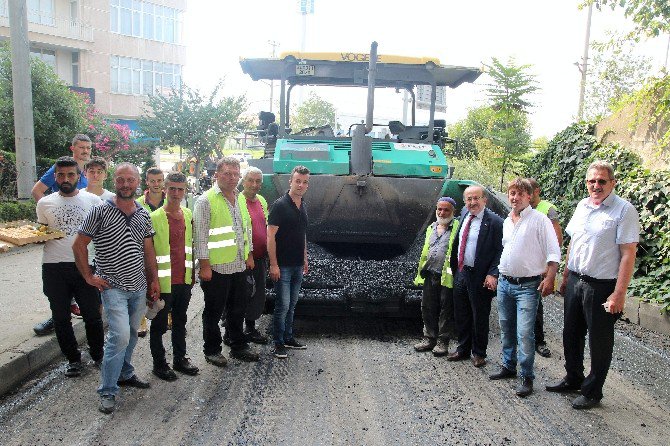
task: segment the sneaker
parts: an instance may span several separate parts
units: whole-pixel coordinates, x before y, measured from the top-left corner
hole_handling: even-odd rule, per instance
[[[449,340],[447,339],[438,339],[436,344],[432,350],[432,354],[437,357],[439,357],[444,356],[448,354],[448,348]]]
[[[77,303],[73,302],[72,304],[71,302],[70,308],[71,314],[76,318],[82,318],[80,309]]]
[[[100,398],[100,402],[99,411],[106,414],[110,414],[115,411],[116,405],[115,395],[102,395]]]
[[[71,362],[69,363],[65,372],[65,376],[68,377],[78,377],[81,375],[83,366],[80,360],[75,362]]]
[[[218,354],[210,355],[205,355],[205,358],[207,362],[212,364],[218,367],[225,367],[227,364],[227,358],[223,355],[220,353],[216,353]]]
[[[414,345],[414,347],[415,351],[420,352],[426,352],[430,351],[436,346],[436,342],[434,338],[432,338],[424,337],[420,342]]]
[[[174,371],[166,364],[161,367],[154,367],[152,373],[159,378],[165,381],[173,381],[179,378]]]
[[[250,348],[246,348],[241,350],[231,350],[230,354],[232,358],[247,362],[255,362],[259,360],[259,354],[254,351]]]
[[[517,375],[516,371],[511,370],[501,365],[499,371],[490,375],[489,374],[489,379],[492,380],[498,380],[512,378],[516,377]]]
[[[39,336],[43,336],[49,334],[54,331],[54,326],[53,317],[43,321],[37,324],[33,327],[35,334]]]
[[[288,356],[287,350],[285,346],[283,345],[275,345],[275,347],[273,350],[273,354],[276,358],[283,359],[287,358]]]
[[[182,373],[193,376],[199,374],[199,368],[192,364],[189,358],[185,357],[179,359],[175,359],[173,363],[173,369]]]
[[[260,333],[257,329],[253,328],[245,332],[245,335],[247,342],[250,342],[263,345],[267,344],[268,340],[267,336],[264,335]]]
[[[292,338],[289,340],[284,342],[284,345],[286,348],[297,349],[303,350],[307,348],[305,344],[301,344],[294,339],[296,338]]]
[[[121,380],[117,381],[117,385],[121,387],[133,387],[142,389],[146,389],[150,388],[150,383],[143,381],[136,376],[138,375],[132,375],[129,379]]]

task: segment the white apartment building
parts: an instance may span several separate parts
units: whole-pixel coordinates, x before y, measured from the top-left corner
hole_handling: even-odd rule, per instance
[[[53,66],[58,75],[68,85],[92,93],[96,108],[102,113],[129,125],[134,130],[135,119],[141,114],[144,102],[148,94],[166,92],[171,86],[180,84],[182,69],[185,62],[185,48],[182,43],[183,25],[183,14],[186,7],[186,0],[26,0],[28,9],[29,35],[32,55]],[[0,0],[0,40],[9,40],[8,0]]]

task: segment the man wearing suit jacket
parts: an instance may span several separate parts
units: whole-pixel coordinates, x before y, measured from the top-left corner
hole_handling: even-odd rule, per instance
[[[473,365],[478,368],[484,366],[488,341],[491,302],[496,293],[499,260],[502,252],[502,234],[503,220],[486,207],[487,197],[482,186],[468,186],[464,192],[464,200],[467,211],[461,218],[459,234],[452,249],[451,261],[452,269],[455,273],[454,292],[454,315],[458,339],[458,345],[456,351],[450,354],[447,359],[451,361],[467,360],[472,355]]]

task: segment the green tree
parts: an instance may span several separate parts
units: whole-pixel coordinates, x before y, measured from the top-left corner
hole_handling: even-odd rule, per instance
[[[586,120],[599,118],[612,112],[613,106],[623,98],[640,88],[651,71],[652,67],[650,58],[636,54],[634,42],[629,39],[617,38],[613,36],[609,43],[593,43],[594,54],[589,64],[589,73],[585,90],[584,115]]]
[[[490,134],[491,122],[495,115],[495,110],[489,106],[482,106],[468,110],[467,117],[448,126],[448,133],[450,138],[456,140],[451,149],[447,150],[447,154],[460,159],[477,156],[476,140],[483,138],[489,138]]]
[[[88,107],[83,97],[71,91],[58,77],[52,68],[39,59],[31,58],[31,74],[35,147],[37,156],[56,158],[63,155],[70,145],[72,137],[77,133],[84,133],[87,127],[86,117]],[[15,152],[13,97],[12,86],[11,56],[8,44],[0,44],[0,123],[0,148]]]
[[[308,99],[296,108],[295,112],[290,120],[290,125],[294,132],[311,127],[319,127],[329,125],[333,126],[335,122],[336,112],[334,105],[311,92]],[[338,129],[333,128],[334,131]]]
[[[234,133],[248,128],[249,124],[242,116],[247,107],[246,98],[241,96],[220,97],[223,85],[221,81],[208,95],[184,85],[179,88],[173,88],[170,94],[149,96],[144,112],[138,123],[145,137],[157,139],[164,146],[179,146],[186,151],[188,157],[196,157],[196,175],[199,175],[202,161],[216,151],[218,157],[222,156],[219,146],[219,142]]]
[[[599,10],[608,5],[613,10],[617,8],[623,8],[625,17],[631,19],[636,24],[636,28],[628,34],[637,41],[641,34],[651,37],[655,37],[664,34],[670,33],[670,2],[667,0],[586,0],[582,6],[593,4]]]
[[[487,95],[491,106],[495,111],[495,122],[499,124],[492,130],[491,137],[492,143],[500,148],[500,167],[501,173],[500,188],[502,191],[507,171],[513,163],[520,160],[530,150],[530,134],[528,126],[527,115],[532,105],[528,97],[538,90],[534,76],[528,72],[530,65],[517,65],[512,58],[505,65],[496,58],[492,58],[491,65],[486,65],[488,74],[493,82],[486,87]],[[525,121],[525,125],[521,128],[518,124]]]

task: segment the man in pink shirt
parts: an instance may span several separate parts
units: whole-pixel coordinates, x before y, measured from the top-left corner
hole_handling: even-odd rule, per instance
[[[243,186],[240,204],[242,212],[248,214],[252,223],[252,239],[254,267],[251,271],[256,285],[254,293],[248,301],[245,316],[245,333],[248,342],[253,342],[259,344],[266,344],[268,339],[256,329],[255,322],[262,314],[265,304],[265,288],[267,273],[267,225],[268,207],[265,198],[258,193],[262,186],[263,178],[262,171],[255,167],[250,166],[245,171],[241,181]]]

